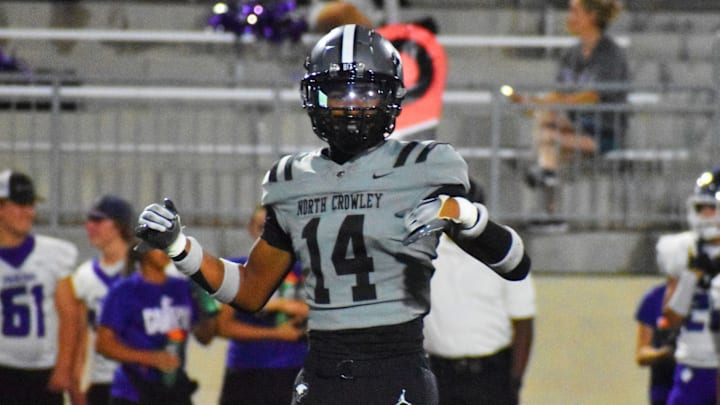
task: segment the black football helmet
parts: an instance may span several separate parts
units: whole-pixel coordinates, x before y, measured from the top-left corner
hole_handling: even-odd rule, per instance
[[[303,105],[310,117],[315,134],[343,153],[354,155],[381,143],[394,130],[395,120],[401,109],[401,103],[405,93],[400,55],[390,42],[373,30],[357,25],[343,25],[332,30],[318,41],[305,61],[306,74],[301,83],[301,93]]]
[[[693,194],[687,199],[687,216],[690,227],[703,239],[707,240],[720,238],[720,168],[716,168],[712,170],[704,172],[697,178]],[[710,207],[714,208],[714,216],[708,213],[703,211],[705,207]]]

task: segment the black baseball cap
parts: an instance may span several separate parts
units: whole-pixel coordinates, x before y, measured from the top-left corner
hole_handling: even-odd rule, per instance
[[[133,208],[129,202],[122,198],[111,194],[107,194],[98,198],[91,207],[87,215],[88,219],[111,219],[117,221],[122,227],[132,228],[134,219]]]
[[[17,204],[24,205],[32,205],[36,202],[43,199],[36,194],[32,179],[26,174],[8,169],[0,172],[0,198],[9,200]]]

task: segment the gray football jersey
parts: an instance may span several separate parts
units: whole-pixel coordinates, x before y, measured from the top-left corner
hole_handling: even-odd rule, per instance
[[[456,185],[469,186],[466,163],[451,145],[431,141],[411,142],[389,140],[380,146],[340,165],[321,154],[320,150],[282,157],[266,175],[263,182],[263,204],[271,206],[276,214],[278,223],[291,239],[297,259],[301,262],[306,279],[305,287],[306,297],[311,311],[309,328],[319,330],[349,329],[403,323],[425,314],[429,309],[429,280],[433,270],[431,261],[436,255],[437,238],[425,238],[409,246],[403,246],[401,242],[408,232],[404,225],[403,215],[441,185]]]

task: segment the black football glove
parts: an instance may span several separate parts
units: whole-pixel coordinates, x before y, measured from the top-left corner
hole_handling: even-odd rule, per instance
[[[165,251],[172,258],[180,254],[185,249],[186,237],[182,232],[182,228],[179,215],[171,199],[165,198],[162,206],[156,203],[147,206],[139,216],[139,223],[135,230],[136,236],[143,241],[135,249],[142,251],[154,249],[160,249]]]

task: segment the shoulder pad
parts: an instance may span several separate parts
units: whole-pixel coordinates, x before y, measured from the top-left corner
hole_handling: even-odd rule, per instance
[[[315,152],[306,152],[284,156],[275,162],[265,175],[262,183],[263,193],[261,201],[263,205],[270,204],[287,198],[295,194],[306,192],[301,183],[307,182],[308,176],[315,176],[315,170],[312,163],[323,159],[316,159],[321,155],[319,150]]]
[[[403,169],[416,170],[414,165],[423,164],[428,167],[423,174],[427,177],[424,180],[430,184],[463,184],[467,190],[469,187],[469,180],[467,176],[467,164],[460,154],[455,150],[453,146],[447,143],[432,141],[411,141],[407,142],[394,140],[395,158],[393,168]]]
[[[397,168],[412,164],[423,163],[430,160],[442,160],[452,153],[457,154],[450,144],[428,140],[428,141],[407,141],[388,140],[387,143],[394,143],[393,148],[395,151],[396,156],[393,167]]]
[[[695,241],[695,234],[692,232],[684,232],[675,234],[664,235],[659,238],[656,245],[657,259],[657,263],[661,273],[671,277],[677,277],[688,268],[688,263],[689,257],[693,254]]]
[[[292,164],[294,159],[294,155],[285,155],[274,163],[273,165],[266,173],[263,180],[263,184],[275,182],[279,179],[292,180]]]

